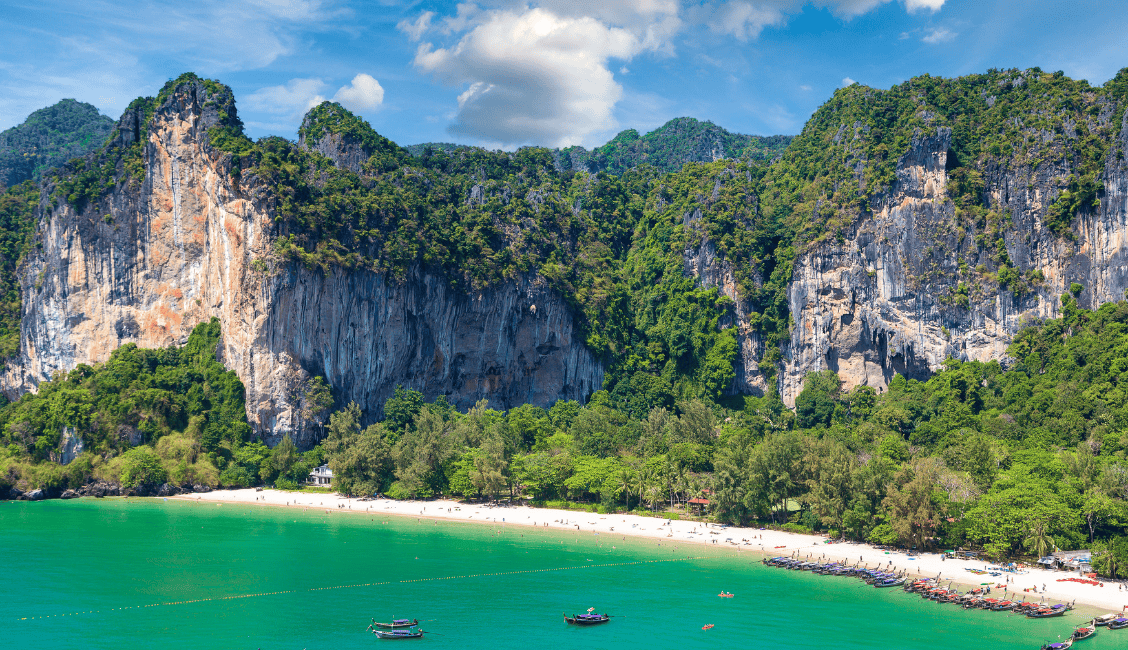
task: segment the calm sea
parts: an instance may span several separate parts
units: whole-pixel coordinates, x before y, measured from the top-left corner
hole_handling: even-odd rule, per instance
[[[938,605],[893,589],[878,590],[856,581],[764,568],[753,555],[590,534],[309,511],[154,500],[0,502],[0,561],[5,594],[0,600],[0,645],[6,648],[237,649],[369,648],[389,643],[465,649],[540,648],[547,650],[641,648],[819,648],[865,649],[1030,648],[1069,633],[1081,614],[1046,621]],[[372,618],[417,617],[432,634],[420,641],[380,641],[364,631]],[[561,617],[590,607],[616,615],[610,624],[592,628],[567,627]],[[1076,646],[1088,649],[1128,647],[1128,631],[1103,631]],[[717,598],[722,589],[736,594],[734,599]]]

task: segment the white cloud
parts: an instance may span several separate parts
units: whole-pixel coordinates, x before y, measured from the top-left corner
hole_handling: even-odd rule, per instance
[[[725,2],[718,4],[709,3],[693,8],[690,13],[695,20],[706,25],[715,33],[731,35],[742,41],[757,38],[765,27],[783,25],[786,21],[785,11],[797,8],[796,3],[780,2],[771,3],[765,2],[752,3],[743,1]]]
[[[262,88],[248,95],[242,101],[253,110],[275,115],[285,116],[291,119],[300,119],[307,111],[325,100],[322,94],[328,87],[326,83],[320,79],[299,79],[291,79],[287,84]]]
[[[422,36],[431,26],[431,20],[435,14],[430,11],[424,11],[414,22],[404,19],[397,24],[397,29],[407,34],[411,41],[416,42],[420,40]]]
[[[801,85],[800,84],[799,89],[805,91],[809,91],[813,88],[809,85]]]
[[[922,9],[926,9],[934,13],[940,10],[946,0],[905,0],[906,10],[910,13],[914,13]]]
[[[702,26],[714,33],[745,41],[757,39],[765,28],[783,26],[807,6],[824,7],[842,20],[849,20],[895,0],[480,0],[459,3],[449,16],[423,12],[397,25],[409,39],[422,41],[416,52],[414,66],[442,83],[458,88],[455,118],[449,132],[493,145],[512,146],[529,143],[556,145],[584,143],[616,125],[613,113],[624,92],[614,76],[627,74],[627,63],[642,54],[674,55],[675,36],[688,24]],[[907,11],[938,10],[945,0],[896,0]]]
[[[295,78],[284,84],[261,88],[241,99],[239,103],[252,111],[278,117],[275,121],[254,125],[259,126],[266,125],[277,131],[279,125],[287,122],[292,124],[300,121],[310,109],[327,100],[326,94],[330,87],[324,80],[317,78]],[[383,102],[384,90],[376,79],[367,74],[362,73],[355,76],[350,83],[342,87],[333,95],[332,100],[355,112],[369,112],[379,107]]]
[[[844,77],[842,81],[842,85],[843,87],[847,87],[853,85],[857,83],[856,81],[849,77]]]
[[[302,49],[307,31],[336,26],[331,21],[345,14],[335,6],[336,0],[251,0],[233,3],[228,0],[151,0],[127,4],[105,0],[40,0],[22,5],[20,12],[4,12],[5,40],[0,65],[0,129],[22,121],[28,113],[68,96],[92,103],[116,119],[131,99],[143,94],[154,94],[166,80],[188,70],[223,80],[229,71],[257,69]]]
[[[568,2],[560,1],[536,8],[470,10],[461,5],[451,29],[456,30],[465,23],[466,32],[454,44],[440,48],[429,42],[419,45],[414,65],[446,84],[465,88],[457,97],[458,108],[451,133],[509,147],[529,143],[559,146],[584,143],[594,134],[616,126],[612,110],[624,94],[609,66],[611,58],[625,62],[645,52],[662,52],[671,47],[669,40],[679,27],[676,4],[663,0],[629,0],[618,2]]]
[[[825,3],[831,10],[834,14],[847,19],[859,16],[869,12],[879,6],[887,3],[891,0],[838,0]]]
[[[320,0],[251,0],[233,3],[222,0],[195,0],[189,3],[165,1],[138,3],[127,12],[103,3],[92,2],[85,7],[90,21],[106,31],[108,38],[128,41],[131,48],[179,55],[201,67],[218,71],[252,69],[262,67],[295,50],[299,31],[340,16],[340,12]]]
[[[893,0],[722,0],[718,2],[706,2],[700,5],[694,4],[688,8],[687,14],[692,22],[707,25],[714,33],[730,35],[742,41],[757,38],[765,27],[782,27],[791,16],[802,12],[805,7],[812,6],[826,8],[837,17],[848,20],[867,13]],[[939,10],[946,0],[903,0],[907,12],[914,13],[921,9],[928,9],[934,12]]]
[[[355,76],[349,84],[339,89],[332,99],[353,112],[365,112],[374,110],[382,104],[384,96],[384,90],[377,80],[369,75],[361,73]]]
[[[926,43],[931,44],[936,44],[949,42],[953,40],[958,34],[943,28],[936,28],[929,31],[921,40]]]

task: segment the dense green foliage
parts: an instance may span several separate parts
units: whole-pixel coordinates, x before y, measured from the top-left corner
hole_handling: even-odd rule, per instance
[[[99,113],[97,107],[71,99],[65,99],[52,106],[33,112],[24,123],[0,133],[0,186],[14,186],[29,180],[38,181],[48,169],[56,167],[73,158],[83,156],[101,146],[115,124],[113,120]]]
[[[455,154],[458,150],[466,148],[476,148],[466,145],[462,145],[454,143],[448,143],[428,142],[411,145],[405,147],[409,154],[415,157],[422,157],[425,151],[430,149],[432,153],[441,151],[449,155]]]
[[[548,149],[524,148],[513,154],[472,149],[425,151],[420,158],[411,157],[336,104],[325,103],[311,112],[302,129],[308,144],[331,132],[363,147],[368,159],[361,175],[335,167],[328,159],[276,137],[258,141],[242,174],[273,187],[278,198],[276,256],[315,267],[365,268],[404,277],[416,263],[441,268],[452,282],[476,288],[537,271],[572,303],[589,347],[612,367],[607,387],[617,399],[630,397],[642,411],[676,397],[717,396],[731,384],[736,339],[718,326],[733,304],[712,290],[699,289],[683,272],[682,250],[708,239],[740,267],[740,279],[753,303],[767,306],[762,325],[774,346],[786,335],[785,270],[765,284],[756,281],[776,268],[774,227],[760,220],[755,199],[763,169],[737,161],[689,165],[680,173],[666,176],[645,165],[617,176],[559,172]],[[642,396],[630,387],[644,384],[650,389]]]
[[[732,133],[708,121],[702,122],[690,117],[674,118],[652,132],[642,135],[632,128],[624,131],[607,143],[588,152],[579,146],[560,150],[570,166],[587,169],[593,173],[603,171],[614,174],[619,174],[646,163],[663,172],[677,172],[688,162],[711,162],[721,159],[741,159],[763,163],[771,162],[786,149],[793,136],[780,135],[766,137]]]
[[[620,175],[636,167],[648,165],[662,172],[677,172],[687,163],[711,162],[721,159],[741,159],[758,163],[768,163],[779,157],[791,141],[792,136],[780,135],[766,137],[732,133],[710,122],[685,117],[673,119],[650,133],[641,136],[636,129],[625,130],[610,141],[590,151],[578,146],[552,150],[557,169],[582,169],[594,173],[603,172]],[[413,157],[423,157],[426,151],[456,155],[459,150],[474,148],[448,143],[424,143],[405,147]]]
[[[973,222],[984,219],[993,207],[984,191],[980,174],[989,168],[1037,170],[1042,165],[1064,166],[1073,176],[1047,223],[1063,235],[1077,212],[1092,209],[1110,143],[1119,132],[1128,88],[1128,70],[1122,71],[1102,88],[1035,68],[1028,70],[996,70],[950,79],[921,75],[884,91],[856,84],[839,90],[814,114],[771,171],[772,196],[764,201],[779,209],[804,242],[838,234],[871,208],[871,202],[894,184],[897,161],[908,151],[914,138],[934,134],[940,126],[952,130],[948,169],[966,169],[973,182],[958,183],[947,192]],[[984,245],[993,246],[996,238],[988,237]]]
[[[214,485],[219,482],[219,472],[240,458],[247,446],[266,447],[251,441],[251,429],[247,423],[242,382],[215,359],[215,351],[221,335],[217,318],[197,326],[184,346],[154,350],[140,349],[130,343],[114,351],[106,362],[93,367],[82,364],[70,372],[40,385],[38,391],[0,408],[1,485],[25,481],[43,487],[81,486],[91,475],[121,481],[125,484],[152,483],[143,476],[164,476],[177,484],[202,482]],[[81,440],[83,452],[66,467],[48,461],[60,461],[64,432]],[[153,469],[153,457],[159,458],[163,474]]]
[[[332,415],[326,451],[342,490],[357,494],[381,491],[399,497],[451,494],[475,498],[519,494],[537,501],[566,500],[598,504],[606,510],[638,507],[683,513],[687,499],[708,495],[714,517],[734,523],[773,522],[794,531],[826,530],[850,539],[922,547],[975,547],[999,559],[1093,546],[1098,552],[1097,566],[1108,575],[1128,575],[1128,302],[1106,305],[1094,312],[1080,310],[1069,295],[1063,297],[1065,317],[1025,329],[1009,348],[1016,365],[1007,371],[997,363],[948,361],[943,371],[923,383],[897,376],[883,395],[865,386],[845,392],[833,371],[810,374],[793,414],[774,398],[746,399],[739,410],[696,399],[652,408],[641,415],[613,406],[607,393],[597,393],[587,406],[561,401],[548,410],[528,405],[499,413],[482,404],[461,415],[442,400],[429,405],[414,391],[400,389],[387,406],[388,420],[362,429],[356,405]]]
[[[12,358],[19,350],[21,307],[21,295],[16,269],[30,245],[35,223],[34,216],[40,197],[39,188],[30,181],[25,181],[0,195],[0,359]]]

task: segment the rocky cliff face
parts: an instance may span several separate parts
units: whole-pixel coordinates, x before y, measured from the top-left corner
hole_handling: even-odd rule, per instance
[[[1077,302],[1089,308],[1124,298],[1128,283],[1128,175],[1123,159],[1124,129],[1107,156],[1099,208],[1083,212],[1073,223],[1074,242],[1051,231],[1045,223],[1047,209],[1073,171],[1068,164],[1021,165],[983,169],[984,200],[998,215],[1006,254],[1019,272],[1041,271],[1041,280],[1030,284],[1025,294],[1000,285],[984,268],[998,266],[998,246],[976,246],[975,238],[985,227],[962,220],[948,194],[951,131],[941,127],[918,135],[897,165],[897,181],[891,192],[877,200],[873,213],[854,224],[851,235],[843,241],[812,246],[797,258],[789,295],[794,324],[779,387],[786,401],[793,404],[807,372],[825,369],[837,370],[847,388],[863,384],[882,390],[895,373],[922,380],[948,359],[1006,362],[1006,348],[1014,334],[1031,320],[1056,317],[1073,282],[1084,286]]]
[[[148,125],[143,110],[127,113],[119,123],[117,136],[122,144],[143,140],[144,181],[125,184],[78,212],[68,204],[50,205],[51,186],[45,187],[36,244],[21,270],[23,309],[20,359],[7,368],[2,387],[11,397],[79,364],[99,362],[124,343],[155,347],[184,342],[195,324],[217,315],[223,324],[220,359],[238,374],[247,389],[248,418],[257,432],[273,443],[290,431],[301,445],[311,444],[315,430],[300,418],[302,388],[312,375],[326,375],[340,404],[356,401],[372,419],[398,384],[421,390],[431,399],[442,393],[463,409],[484,398],[500,409],[526,402],[547,406],[558,399],[582,399],[601,386],[603,368],[576,336],[571,315],[561,298],[534,275],[468,295],[453,288],[442,275],[415,267],[400,281],[367,271],[322,271],[276,260],[272,254],[274,220],[271,195],[256,177],[231,175],[231,156],[210,146],[209,129],[234,118],[234,105],[217,100],[213,90],[198,82],[182,85],[158,106]],[[355,147],[342,146],[328,156],[346,167],[355,162]],[[317,146],[332,148],[333,140],[325,137]]]

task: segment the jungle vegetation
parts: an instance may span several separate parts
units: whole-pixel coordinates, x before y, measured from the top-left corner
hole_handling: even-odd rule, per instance
[[[1014,366],[951,360],[927,382],[894,377],[883,394],[863,386],[844,391],[833,372],[810,375],[792,411],[772,392],[761,398],[732,395],[736,349],[733,300],[686,273],[686,256],[711,246],[732,268],[740,300],[765,345],[759,368],[771,387],[791,325],[786,292],[796,254],[825,241],[844,238],[849,227],[876,208],[894,185],[897,161],[920,139],[950,128],[949,195],[991,261],[982,270],[1017,295],[1038,281],[1040,270],[1013,268],[999,234],[1004,222],[985,190],[985,171],[1009,165],[1070,171],[1046,214],[1048,227],[1068,241],[1075,217],[1101,201],[1100,173],[1123,120],[1128,71],[1101,87],[1035,69],[1000,70],[954,79],[920,76],[885,91],[854,85],[837,91],[770,165],[750,157],[686,164],[671,172],[653,161],[612,173],[561,169],[552,150],[531,147],[512,152],[426,146],[415,156],[334,103],[317,106],[303,128],[307,142],[331,133],[361,144],[368,158],[356,174],[283,138],[245,138],[229,88],[188,74],[130,107],[146,124],[186,86],[219,116],[208,141],[243,186],[268,190],[275,214],[274,252],[257,265],[267,274],[294,262],[313,269],[364,268],[402,278],[418,265],[442,270],[453,286],[470,290],[537,272],[569,301],[587,345],[607,366],[605,386],[586,401],[495,411],[482,403],[462,414],[441,397],[431,402],[405,385],[384,405],[382,422],[349,403],[319,410],[326,439],[303,455],[287,440],[270,450],[253,439],[242,415],[241,391],[214,361],[214,323],[183,347],[151,352],[126,347],[98,368],[79,367],[0,411],[0,482],[63,486],[93,474],[136,483],[205,480],[227,485],[294,484],[313,463],[328,460],[346,493],[491,498],[511,494],[607,509],[662,509],[708,493],[715,518],[736,523],[762,522],[883,543],[979,547],[997,558],[1093,544],[1107,574],[1128,570],[1124,499],[1128,497],[1126,396],[1128,303],[1108,304],[1093,312],[1078,308],[1074,291],[1061,297],[1063,318],[1030,325],[1010,346]],[[111,139],[100,151],[56,171],[38,191],[11,189],[0,207],[11,231],[4,255],[18,259],[28,248],[37,205],[99,213],[108,194],[131,187],[143,172],[140,144]],[[89,439],[84,458],[63,466],[50,462],[66,427]],[[615,147],[634,146],[629,133]]]

